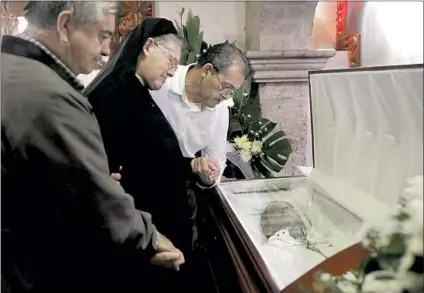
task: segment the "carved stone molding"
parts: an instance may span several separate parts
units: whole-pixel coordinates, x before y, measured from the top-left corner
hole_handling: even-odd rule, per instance
[[[308,82],[308,71],[316,70],[320,70],[324,67],[328,60],[336,54],[336,51],[331,49],[325,50],[313,50],[301,49],[299,50],[269,51],[247,51],[247,55],[253,74],[253,80],[258,83],[276,83],[299,82]]]

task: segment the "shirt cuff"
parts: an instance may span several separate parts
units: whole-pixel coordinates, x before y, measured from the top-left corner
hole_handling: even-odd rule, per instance
[[[162,235],[163,234],[161,234],[156,230],[154,234],[153,232],[152,239],[152,243],[153,249],[157,252],[159,244],[160,239]]]
[[[216,186],[217,184],[217,182],[215,182],[211,185],[207,186],[202,184],[198,182],[196,182],[196,184],[199,188],[204,189],[210,189]]]

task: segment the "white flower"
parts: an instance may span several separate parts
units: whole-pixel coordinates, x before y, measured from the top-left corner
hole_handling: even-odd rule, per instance
[[[415,255],[419,256],[423,256],[424,254],[423,235],[413,235],[407,242],[407,251],[412,254]]]
[[[245,97],[248,96],[248,93],[243,93],[244,98]]]
[[[390,244],[391,240],[390,236],[387,235],[383,235],[377,239],[376,243],[377,247],[386,247]]]
[[[400,263],[397,269],[398,273],[398,275],[401,275],[408,271],[412,266],[413,265],[415,260],[415,256],[414,255],[410,253],[407,253],[403,255],[404,256],[400,259]]]
[[[398,280],[401,280],[403,288],[407,290],[409,290],[409,292],[423,292],[424,281],[423,276],[422,274],[418,274],[413,272],[406,272],[406,273],[397,277]]]
[[[322,273],[320,276],[320,280],[323,282],[327,282],[331,281],[332,277],[329,273]]]
[[[257,140],[255,140],[252,142],[251,149],[252,154],[260,154],[262,151],[262,142]]]
[[[242,160],[246,162],[249,162],[251,160],[252,156],[251,152],[248,150],[244,150],[244,149],[240,151],[240,155]]]
[[[244,150],[249,150],[250,153],[251,144],[251,140],[250,142],[246,134],[241,137],[236,137],[234,140],[234,146],[239,149]]]
[[[372,242],[368,239],[363,239],[362,241],[362,245],[366,248],[370,247],[371,243]]]
[[[388,278],[394,278],[394,274],[392,272],[384,271],[375,271],[365,276],[365,278],[362,289],[363,293],[391,293],[400,293],[404,290],[402,284],[399,280],[393,279]],[[377,277],[381,277],[383,276],[388,277],[385,279],[377,279]]]
[[[406,187],[403,191],[402,197],[406,199],[407,200],[415,199],[419,199],[423,200],[423,175],[419,175],[408,180],[407,185],[408,183],[408,187]]]
[[[352,272],[348,272],[344,274],[343,277],[346,280],[352,282],[357,282],[358,280],[356,276]]]
[[[351,283],[348,281],[340,281],[337,283],[337,287],[344,293],[357,293],[357,287],[356,285]]]

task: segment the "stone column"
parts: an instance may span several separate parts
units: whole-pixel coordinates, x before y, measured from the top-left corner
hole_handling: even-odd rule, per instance
[[[246,40],[247,56],[254,74],[253,81],[259,84],[259,99],[263,116],[278,123],[280,129],[284,131],[292,140],[294,152],[280,175],[294,175],[299,174],[294,166],[312,166],[312,151],[311,147],[309,103],[308,71],[323,69],[329,58],[335,55],[335,50],[310,50],[308,46],[317,2],[246,2]]]

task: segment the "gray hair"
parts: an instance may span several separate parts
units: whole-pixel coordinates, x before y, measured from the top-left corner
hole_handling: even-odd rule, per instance
[[[228,69],[233,66],[237,66],[241,71],[244,75],[245,79],[249,77],[250,71],[248,60],[242,51],[233,44],[227,42],[222,43],[211,46],[203,55],[201,55],[196,65],[197,68],[200,68],[209,63],[213,65],[215,70],[218,72],[224,72]]]
[[[184,43],[182,39],[179,35],[173,34],[166,34],[156,37],[155,37],[152,39],[156,42],[155,43],[165,48],[166,49],[171,50],[178,47],[178,48],[182,48]]]
[[[108,14],[117,14],[119,10],[119,6],[117,2],[113,1],[98,2],[88,1],[29,1],[25,8],[25,17],[30,25],[33,25],[40,28],[49,28],[56,25],[58,15],[64,11],[70,11],[72,14],[72,23],[76,26],[82,26],[90,22],[101,21],[105,19]]]

